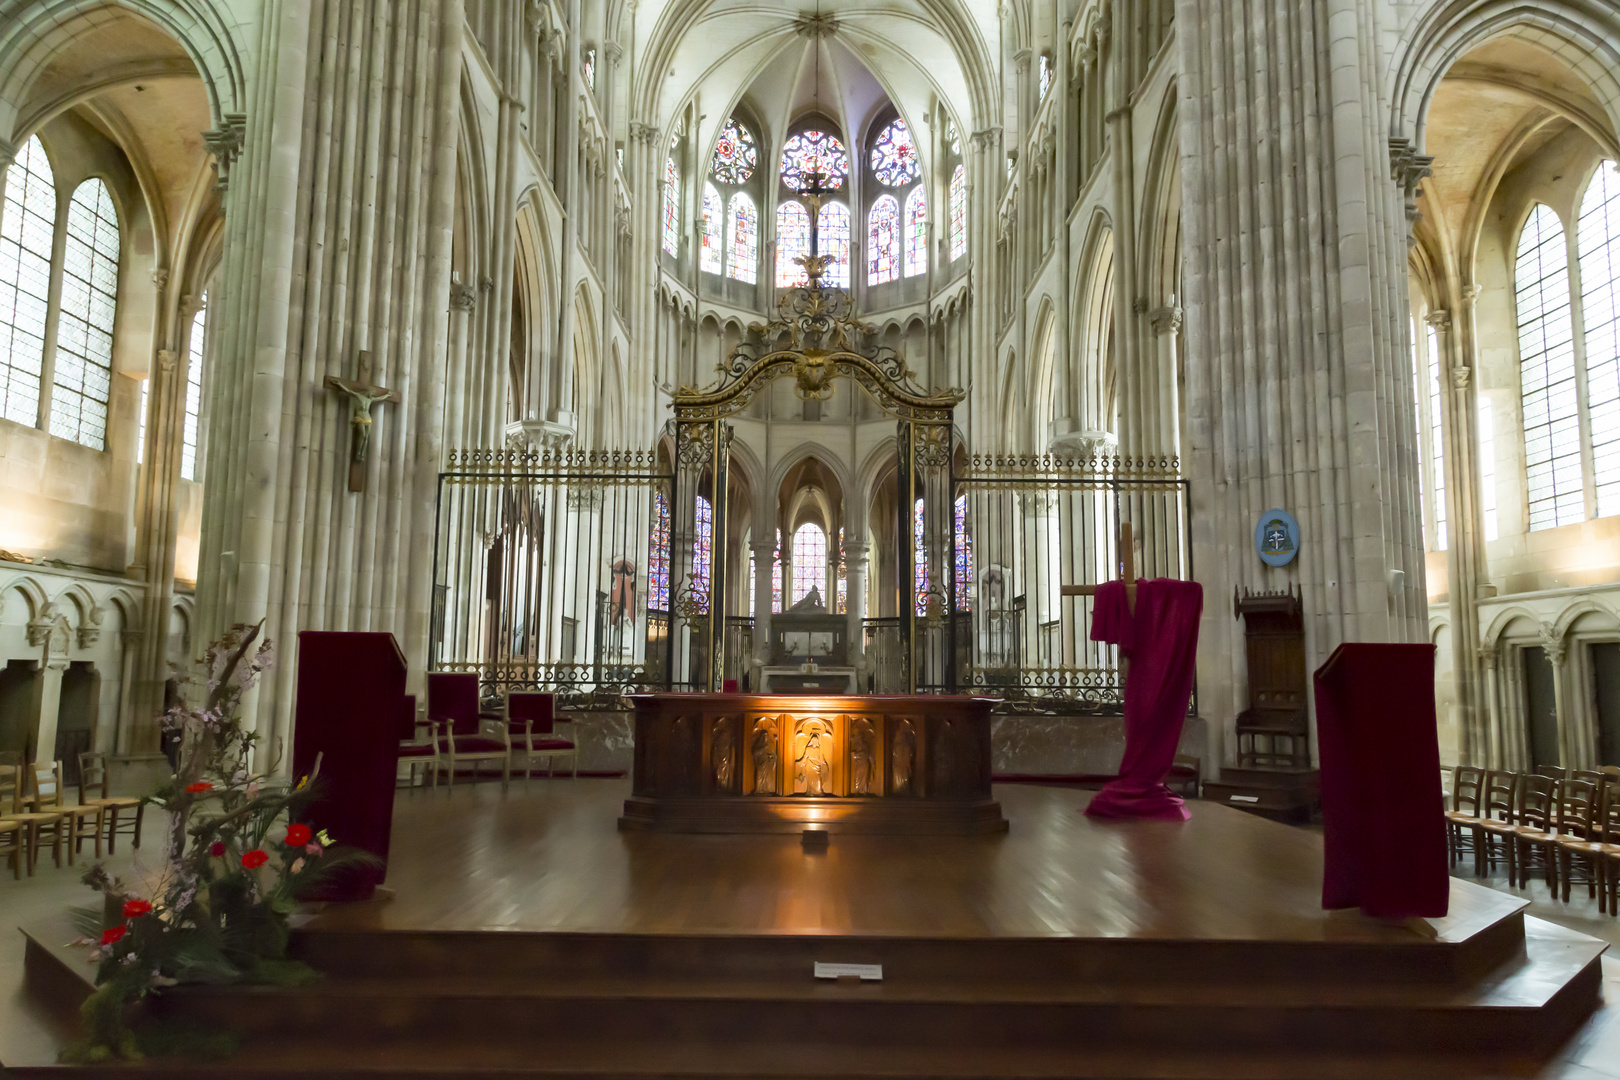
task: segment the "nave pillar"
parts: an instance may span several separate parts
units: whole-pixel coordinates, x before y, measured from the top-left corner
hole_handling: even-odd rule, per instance
[[[1182,461],[1192,485],[1194,569],[1206,596],[1199,655],[1199,706],[1210,722],[1212,761],[1236,762],[1232,723],[1248,697],[1241,628],[1228,605],[1235,589],[1303,589],[1307,665],[1313,671],[1343,641],[1426,641],[1426,602],[1408,329],[1406,175],[1394,182],[1381,83],[1375,0],[1335,0],[1279,7],[1256,0],[1177,0],[1176,21],[1182,73],[1178,82],[1185,255],[1186,444]],[[1288,509],[1301,525],[1297,557],[1280,569],[1262,564],[1252,542],[1259,515],[1272,506]]]

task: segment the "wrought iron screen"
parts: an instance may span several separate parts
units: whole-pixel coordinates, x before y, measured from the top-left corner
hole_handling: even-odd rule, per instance
[[[553,691],[567,707],[617,706],[626,692],[670,688],[669,530],[658,528],[657,513],[673,501],[674,474],[651,451],[589,452],[463,451],[452,453],[449,468],[440,474],[435,541],[436,601],[430,638],[433,670],[478,672],[485,695],[526,688]]]

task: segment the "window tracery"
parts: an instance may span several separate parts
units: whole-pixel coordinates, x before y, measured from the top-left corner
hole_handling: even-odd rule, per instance
[[[111,388],[113,332],[117,297],[120,246],[117,217],[110,193],[99,178],[82,182],[70,203],[65,244],[50,416],[50,433],[96,450],[104,449]]]
[[[873,146],[870,159],[872,170],[880,182],[891,187],[903,187],[917,180],[921,176],[916,145],[904,121],[895,119],[880,135]]]
[[[848,154],[840,141],[833,135],[817,130],[809,130],[793,136],[786,141],[781,158],[780,173],[784,184],[792,191],[802,193],[810,189],[810,176],[818,172],[824,174],[823,190],[830,191],[841,189],[848,174],[849,164]]]
[[[700,267],[706,273],[721,274],[723,269],[722,230],[723,204],[720,196],[712,184],[705,183],[702,217],[703,231],[700,252]]]
[[[819,526],[812,523],[804,523],[794,533],[792,562],[793,584],[791,593],[792,603],[799,603],[815,586],[822,595],[822,601],[825,606],[827,548],[825,535]]]
[[[38,424],[46,318],[57,203],[52,168],[39,138],[31,136],[5,173],[4,204],[0,208],[0,358],[0,417],[30,426]]]
[[[868,240],[869,284],[879,284],[898,279],[900,271],[900,206],[892,195],[885,194],[878,198],[873,205],[868,218]]]
[[[1614,160],[1601,161],[1583,196],[1576,231],[1582,293],[1581,300],[1586,356],[1586,384],[1597,517],[1620,514],[1620,168]]]
[[[714,179],[722,183],[737,185],[747,182],[753,175],[758,163],[758,150],[751,132],[733,118],[724,127],[717,141],[711,167],[711,174]]]
[[[974,578],[974,563],[971,537],[967,526],[967,499],[964,493],[955,500],[953,511],[953,525],[955,549],[953,570],[956,594],[956,610],[961,611],[971,611],[971,589]]]
[[[698,494],[696,501],[692,567],[690,578],[691,597],[700,612],[709,611],[710,573],[713,539],[713,509],[708,499]]]
[[[654,494],[654,517],[648,561],[649,607],[654,610],[666,612],[670,610],[670,551],[671,529],[670,508],[668,498],[661,490]]]
[[[727,217],[729,263],[728,274],[732,279],[751,284],[757,280],[757,252],[758,216],[753,201],[744,192],[736,192],[730,199]]]
[[[820,254],[833,256],[822,278],[824,284],[839,288],[848,288],[850,284],[851,234],[851,217],[848,207],[839,202],[829,202],[822,206],[818,215],[818,244]]]
[[[949,257],[953,261],[965,254],[966,242],[965,213],[966,209],[965,168],[964,164],[957,164],[953,171],[949,186]]]
[[[193,319],[188,346],[187,381],[182,438],[181,476],[195,482],[198,478],[197,462],[202,391],[202,374],[207,322],[207,298],[205,293],[203,304]]]
[[[666,159],[662,232],[663,251],[672,256],[678,255],[680,230],[679,225],[680,179],[678,171],[672,157]]]
[[[904,273],[906,277],[918,276],[926,273],[928,264],[926,196],[923,187],[918,185],[907,198],[905,205]]]
[[[1515,290],[1530,532],[1571,523],[1584,519],[1580,439],[1566,240],[1558,215],[1547,205],[1537,203],[1521,230],[1515,266]]]
[[[776,287],[787,288],[805,284],[808,280],[803,267],[793,260],[808,254],[810,226],[808,213],[803,205],[795,201],[787,201],[778,206],[777,222]]]

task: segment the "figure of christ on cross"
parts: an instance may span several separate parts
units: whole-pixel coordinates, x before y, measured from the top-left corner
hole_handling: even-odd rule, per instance
[[[358,354],[358,376],[354,381],[331,376],[326,377],[325,386],[346,396],[350,404],[351,450],[348,490],[356,493],[363,489],[364,465],[367,454],[372,423],[371,408],[378,402],[399,403],[402,399],[399,393],[381,386],[370,385],[372,362],[371,352],[362,350]]]

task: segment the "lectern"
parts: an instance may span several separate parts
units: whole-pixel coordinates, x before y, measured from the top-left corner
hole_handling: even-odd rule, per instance
[[[299,635],[296,723],[293,744],[293,775],[309,776],[320,756],[320,793],[307,809],[304,819],[314,830],[326,829],[337,843],[356,845],[383,860],[385,865],[348,867],[335,871],[312,898],[326,900],[361,900],[369,898],[386,875],[406,677],[406,661],[391,633],[302,631]]]

